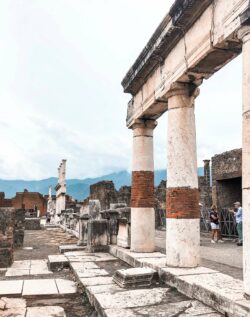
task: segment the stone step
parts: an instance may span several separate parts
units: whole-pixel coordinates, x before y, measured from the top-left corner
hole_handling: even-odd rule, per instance
[[[109,246],[110,253],[128,263],[138,267],[150,267],[155,269],[158,273],[161,281],[167,285],[176,288],[181,293],[193,299],[198,300],[204,304],[209,306],[226,316],[235,317],[250,317],[250,300],[247,300],[244,296],[244,290],[243,281],[234,278],[228,275],[204,267],[200,267],[188,269],[178,268],[171,268],[167,267],[164,258],[152,256],[155,253],[140,254],[129,251],[116,246]]]
[[[49,270],[53,271],[57,271],[67,267],[69,267],[69,261],[65,255],[61,254],[59,255],[49,255],[48,258],[48,266]]]
[[[115,273],[113,277],[113,281],[119,286],[123,288],[147,287],[149,287],[153,284],[154,280],[154,276],[156,273],[156,271],[150,268],[129,268],[131,269],[127,269],[117,270]]]
[[[78,246],[75,244],[69,244],[67,245],[60,245],[59,248],[60,253],[62,253],[74,251],[82,251],[86,250],[86,246]]]
[[[77,292],[77,288],[74,282],[70,280],[62,279],[32,279],[28,280],[18,280],[0,281],[0,296],[5,296],[9,297],[12,296],[19,297],[48,296],[63,296],[76,293]]]

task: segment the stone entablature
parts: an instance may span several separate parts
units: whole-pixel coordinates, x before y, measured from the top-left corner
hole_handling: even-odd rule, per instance
[[[128,106],[127,126],[131,127],[137,119],[144,118],[157,119],[164,112],[168,109],[168,100],[167,95],[172,88],[173,83],[178,82],[192,83],[196,86],[201,84],[203,79],[207,79],[227,63],[241,53],[242,41],[238,38],[236,33],[242,25],[249,17],[249,0],[237,0],[233,1],[223,0],[214,1],[210,0],[198,1],[192,0],[182,1],[176,0],[169,13],[163,20],[142,52],[123,80],[122,84],[125,92],[131,93],[133,97]]]

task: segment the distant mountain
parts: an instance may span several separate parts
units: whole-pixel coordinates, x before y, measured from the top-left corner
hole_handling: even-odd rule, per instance
[[[116,173],[113,173],[95,178],[77,179],[67,179],[67,193],[77,199],[82,200],[89,196],[89,186],[100,181],[106,180],[110,180],[114,182],[116,189],[118,189],[122,186],[131,186],[131,174],[127,171],[121,171]],[[15,196],[16,192],[22,192],[25,188],[29,191],[39,192],[44,195],[48,193],[48,189],[51,184],[54,193],[54,188],[57,183],[57,178],[52,177],[47,179],[35,181],[15,180],[0,180],[0,192],[5,192],[6,198],[10,198]],[[166,170],[155,170],[155,185],[157,186],[162,180],[166,180],[167,175]],[[198,175],[203,177],[203,167],[198,167]]]

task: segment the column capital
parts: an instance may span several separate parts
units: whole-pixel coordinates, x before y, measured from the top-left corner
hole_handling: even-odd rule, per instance
[[[154,130],[154,129],[157,125],[158,124],[156,120],[152,119],[145,119],[147,120],[141,119],[136,119],[134,123],[131,125],[130,129],[134,130],[139,128],[140,129],[145,129]]]
[[[238,30],[237,35],[239,39],[243,41],[243,43],[249,41],[250,39],[250,25],[246,25],[242,27]]]
[[[197,85],[198,84],[190,83],[186,83],[176,82],[171,85],[170,89],[166,95],[167,99],[175,98],[179,98],[174,101],[168,104],[168,110],[179,108],[189,107],[190,108],[194,106],[194,102],[195,98],[199,96],[200,91]]]

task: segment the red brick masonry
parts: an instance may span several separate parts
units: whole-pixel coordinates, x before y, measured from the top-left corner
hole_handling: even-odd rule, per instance
[[[131,207],[137,208],[140,207],[153,208],[154,206],[154,172],[150,171],[133,171],[132,174],[132,182],[131,203]]]
[[[200,218],[199,201],[199,193],[198,189],[193,189],[186,187],[182,187],[178,188],[167,188],[166,209],[167,211],[166,216],[167,218],[184,219],[193,219]]]

